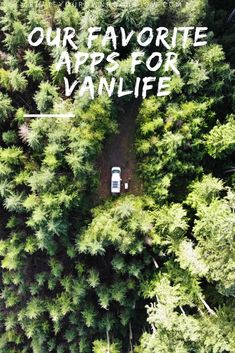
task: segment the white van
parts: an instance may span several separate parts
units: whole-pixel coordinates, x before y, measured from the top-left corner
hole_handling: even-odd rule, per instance
[[[114,194],[119,194],[121,190],[121,168],[119,167],[112,167],[111,172],[111,193]]]

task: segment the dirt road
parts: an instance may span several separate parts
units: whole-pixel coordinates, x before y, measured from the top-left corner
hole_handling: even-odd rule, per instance
[[[134,143],[136,124],[136,117],[138,113],[140,102],[139,100],[133,100],[133,102],[123,105],[122,113],[119,113],[118,121],[119,125],[119,133],[108,138],[104,145],[103,150],[97,161],[97,165],[100,172],[100,182],[97,191],[97,196],[98,200],[103,200],[111,195],[110,188],[111,168],[114,166],[119,166],[122,170],[122,184],[121,193],[141,194],[142,184],[136,173],[137,163],[134,148]],[[129,182],[129,187],[128,191],[124,191],[124,183]]]

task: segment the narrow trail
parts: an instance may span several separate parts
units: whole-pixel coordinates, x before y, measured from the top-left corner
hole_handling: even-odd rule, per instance
[[[142,190],[142,184],[137,175],[137,164],[134,145],[136,126],[136,118],[140,104],[140,100],[135,100],[128,103],[123,106],[123,110],[120,109],[118,120],[119,126],[119,130],[118,134],[113,135],[107,139],[104,144],[102,152],[97,161],[97,165],[100,173],[100,182],[97,191],[97,201],[103,200],[111,195],[110,188],[111,168],[114,166],[119,166],[122,170],[122,183],[121,194],[128,193],[136,195],[140,194]],[[128,191],[124,190],[124,183],[129,181],[129,187]]]

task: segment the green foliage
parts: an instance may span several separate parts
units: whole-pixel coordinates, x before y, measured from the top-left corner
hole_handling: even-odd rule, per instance
[[[42,82],[39,87],[39,90],[35,96],[35,100],[37,105],[38,110],[42,112],[49,112],[52,110],[55,99],[58,98],[57,89],[48,82]]]
[[[8,71],[3,69],[0,69],[0,81],[3,87],[10,91],[24,91],[27,85],[27,81],[23,74],[18,71],[20,70],[16,69],[12,71]]]
[[[27,81],[22,73],[18,73],[20,72],[16,69],[17,70],[12,71],[10,75],[10,83],[13,91],[24,91],[27,85]]]
[[[208,135],[206,139],[206,144],[208,152],[213,158],[220,158],[220,159],[233,152],[235,147],[234,143],[235,131],[235,123],[234,116],[232,115],[227,118],[227,122],[226,124],[218,125],[213,128]]]
[[[231,328],[227,325],[223,325],[224,320],[233,320],[233,310],[230,306],[230,312],[224,307],[219,309],[215,315],[205,314],[201,315],[197,313],[192,314],[182,307],[182,299],[184,304],[193,305],[198,312],[202,312],[198,303],[185,303],[183,297],[180,285],[172,285],[166,278],[162,277],[156,284],[155,291],[157,298],[157,302],[152,303],[147,307],[148,315],[148,321],[152,327],[152,333],[145,333],[142,337],[140,346],[136,348],[135,352],[139,353],[144,352],[148,353],[152,352],[171,353],[169,352],[185,353],[189,353],[193,351],[198,352],[212,352],[221,353],[225,351],[233,352],[234,348],[233,335]]]
[[[37,81],[43,80],[44,76],[43,67],[41,66],[36,66],[36,65],[32,63],[28,63],[27,66],[28,66],[28,70],[26,72],[27,76],[32,77],[33,80],[39,80]]]
[[[144,236],[151,230],[151,217],[149,213],[143,211],[143,203],[142,199],[127,197],[120,200],[110,208],[109,202],[103,211],[102,209],[95,211],[95,217],[89,227],[81,237],[79,234],[78,243],[78,248],[80,252],[95,254],[102,254],[105,252],[105,248],[114,245],[120,252],[124,254],[128,252],[133,255],[142,251],[143,247]],[[136,237],[137,233],[140,237]]]
[[[234,244],[234,177],[221,174],[221,169],[233,165],[234,139],[234,74],[226,60],[232,56],[232,45],[225,53],[220,43],[227,49],[234,40],[227,35],[229,28],[224,28],[224,34],[217,34],[230,9],[228,3],[209,5],[205,0],[173,1],[130,0],[120,1],[84,0],[81,5],[76,2],[42,0],[1,1],[0,38],[0,127],[1,131],[0,166],[0,352],[7,353],[91,353],[156,353],[235,353],[234,315],[235,271]],[[78,35],[76,43],[81,51],[86,50],[88,27],[100,26],[103,32],[109,24],[138,32],[143,27],[167,26],[171,32],[174,26],[206,26],[216,31],[209,34],[207,47],[194,48],[190,40],[184,50],[177,45],[174,49],[179,55],[178,64],[182,76],[174,75],[170,83],[171,95],[161,99],[153,95],[142,101],[138,114],[135,145],[136,149],[139,175],[144,179],[144,189],[135,191],[144,195],[127,195],[99,202],[96,194],[100,171],[98,159],[109,136],[118,132],[118,116],[123,108],[137,107],[138,102],[125,105],[114,96],[111,100],[105,95],[91,100],[76,93],[70,99],[64,99],[64,70],[56,71],[56,63],[63,49],[71,52],[71,48],[54,48],[43,44],[38,48],[29,47],[27,37],[32,29],[39,26],[44,29],[74,27]],[[125,78],[126,86],[132,85],[136,77],[146,73],[140,68],[133,76],[129,73],[131,52],[138,49],[131,45],[121,50],[120,67],[113,75]],[[68,119],[28,119],[24,115],[36,110],[42,113],[74,113],[75,117]],[[112,53],[111,45],[103,48],[100,35],[93,48],[97,52]],[[90,72],[86,64],[79,72],[79,82]],[[94,74],[94,80],[105,73],[101,64]],[[143,48],[144,57],[151,55],[155,47]]]
[[[168,104],[165,114],[161,111],[162,107],[156,98],[151,97],[144,101],[139,114],[139,137],[137,143],[137,151],[140,157],[146,157],[146,161],[143,168],[140,164],[140,171],[148,184],[148,191],[158,199],[165,200],[169,195],[169,189],[170,185],[178,187],[179,181],[178,179],[184,177],[186,181],[201,172],[199,164],[205,154],[202,147],[201,134],[206,125],[205,118],[212,119],[214,114],[209,110],[211,106],[212,102],[199,102],[193,101],[182,103],[181,105],[175,104]],[[147,182],[151,179],[151,183]]]
[[[198,209],[202,206],[206,206],[210,204],[210,203],[218,198],[222,190],[224,190],[224,186],[222,181],[215,178],[210,175],[205,175],[200,183],[200,181],[195,181],[191,186],[191,192],[188,196],[187,199],[187,203],[193,207],[193,208]]]
[[[152,2],[148,0],[138,0],[135,2],[128,0],[122,1],[114,1],[110,2],[110,7],[114,14],[115,24],[119,26],[126,25],[124,26],[128,29],[138,28],[138,26],[141,26],[146,23],[152,23],[158,19],[159,19],[160,15],[163,15],[166,8],[164,1],[158,1],[156,8]]]
[[[13,144],[17,141],[17,136],[15,132],[16,131],[10,130],[9,131],[3,132],[2,137],[3,141],[8,145]]]
[[[106,353],[107,351],[111,353],[120,353],[120,348],[118,344],[117,343],[113,343],[110,345],[108,345],[105,341],[99,340],[95,340],[93,344],[93,352],[96,353]]]
[[[60,27],[64,28],[68,26],[75,28],[75,29],[79,28],[80,20],[81,16],[76,6],[69,2],[66,2],[66,4],[63,10],[59,9],[57,11],[55,15],[56,21]]]
[[[19,21],[14,21],[12,25],[11,32],[10,30],[8,34],[7,32],[4,42],[6,46],[11,53],[15,53],[18,51],[19,47],[25,47],[27,42],[26,26]]]
[[[11,103],[11,99],[6,95],[4,95],[1,91],[0,94],[0,121],[3,121],[7,119],[8,118],[8,114],[12,112],[13,110]]]
[[[234,260],[233,256],[235,243],[233,235],[234,231],[233,227],[234,219],[234,203],[235,197],[233,191],[228,188],[226,196],[222,198],[219,196],[219,192],[224,191],[223,185],[221,181],[210,176],[204,178],[201,183],[195,183],[192,190],[188,198],[188,203],[196,209],[198,219],[195,222],[193,233],[197,241],[197,249],[203,258],[209,269],[208,278],[218,283],[219,290],[224,294],[231,295],[234,291]]]

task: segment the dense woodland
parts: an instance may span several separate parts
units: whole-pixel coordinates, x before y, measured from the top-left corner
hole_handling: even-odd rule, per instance
[[[235,124],[235,81],[233,68],[235,64],[235,18],[229,16],[233,9],[234,1],[178,0],[115,0],[54,1],[50,0],[2,0],[0,7],[0,224],[0,353],[235,353]],[[54,67],[62,49],[42,45],[34,49],[28,45],[27,36],[34,27],[51,28],[73,26],[79,34],[77,46],[84,47],[88,27],[100,25],[104,31],[109,24],[137,31],[144,26],[209,26],[208,46],[195,49],[189,42],[186,50],[178,46],[180,74],[171,79],[171,95],[159,98],[153,93],[141,102],[137,119],[135,146],[138,167],[136,172],[144,186],[138,195],[111,196],[98,204],[94,196],[100,181],[96,161],[107,138],[118,132],[118,117],[123,101],[133,102],[131,97],[120,99],[104,95],[93,100],[73,94],[69,99],[64,96],[63,71],[58,72]],[[45,113],[74,111],[75,117],[67,119],[28,119],[23,115],[35,111]],[[117,75],[133,81],[128,70],[130,53],[136,48],[123,50]],[[84,67],[77,76],[80,80],[87,74],[88,68]],[[101,64],[94,74],[97,79],[105,69]],[[137,75],[144,76],[146,71],[140,68]],[[146,48],[147,56],[155,48]]]

